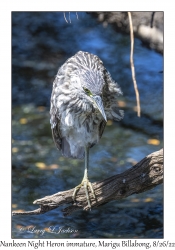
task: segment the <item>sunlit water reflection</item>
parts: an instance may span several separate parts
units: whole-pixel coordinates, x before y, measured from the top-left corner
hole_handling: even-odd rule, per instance
[[[65,159],[56,148],[52,140],[49,119],[49,106],[52,83],[59,66],[68,58],[80,50],[88,51],[98,55],[102,60],[114,79],[119,83],[124,93],[121,103],[125,112],[125,119],[119,123],[109,122],[99,144],[90,149],[90,164],[89,177],[92,182],[100,180],[122,172],[129,168],[148,154],[163,147],[162,134],[163,105],[162,98],[163,94],[162,77],[162,56],[141,46],[141,42],[136,39],[134,54],[137,81],[140,93],[142,113],[141,118],[137,118],[134,108],[135,104],[135,95],[132,82],[129,59],[130,45],[129,37],[116,33],[109,25],[106,29],[89,15],[85,13],[79,13],[79,20],[72,14],[72,24],[67,24],[63,17],[63,13],[44,13],[19,13],[12,13],[13,25],[13,53],[12,57],[13,67],[13,75],[12,96],[13,100],[12,135],[12,162],[13,166],[12,191],[12,210],[32,210],[37,208],[32,204],[34,200],[57,192],[75,187],[82,180],[84,168],[84,162],[80,160]],[[64,218],[60,208],[39,216],[17,216],[12,218],[12,238],[159,238],[163,237],[162,184],[153,189],[141,194],[133,195],[123,200],[111,202],[89,212],[78,211],[70,216]],[[50,232],[54,227],[60,233]],[[156,143],[148,143],[150,139],[154,139]],[[63,232],[69,228],[71,232]]]

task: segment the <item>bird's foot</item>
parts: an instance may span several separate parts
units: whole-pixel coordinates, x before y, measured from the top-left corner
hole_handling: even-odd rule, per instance
[[[77,186],[75,187],[72,198],[73,198],[74,202],[75,200],[76,194],[79,189],[83,186],[84,186],[86,197],[88,204],[89,208],[91,208],[91,206],[88,190],[88,186],[92,194],[94,199],[96,198],[95,195],[94,190],[91,183],[88,179],[89,178],[83,178],[82,182]]]

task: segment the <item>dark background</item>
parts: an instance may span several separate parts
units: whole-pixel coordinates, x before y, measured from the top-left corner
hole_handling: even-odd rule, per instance
[[[130,66],[130,36],[120,33],[113,29],[110,24],[105,27],[90,13],[78,12],[78,20],[75,12],[70,13],[71,23],[67,23],[62,12],[12,12],[12,210],[32,210],[38,207],[32,204],[34,200],[60,191],[72,188],[79,184],[82,180],[84,168],[84,162],[80,160],[65,159],[55,147],[52,139],[49,120],[49,109],[52,84],[59,67],[70,57],[80,50],[96,54],[103,60],[105,66],[111,74],[113,79],[118,82],[123,92],[123,96],[119,101],[119,105],[125,112],[125,117],[120,123],[109,121],[99,144],[90,149],[90,162],[89,177],[92,182],[100,180],[124,171],[149,154],[163,147],[163,74],[159,72],[163,71],[163,60],[162,55],[143,46],[139,39],[135,39],[134,58],[136,76],[141,102],[141,115],[139,119],[135,110],[136,104]],[[64,219],[60,208],[39,216],[18,216],[12,218],[12,238],[163,238],[163,206],[162,201],[163,197],[162,184],[153,189],[138,195],[133,195],[123,200],[109,203],[89,212],[79,211]],[[68,233],[52,234],[47,230],[53,226],[60,228],[79,230],[75,233]],[[46,230],[44,234],[28,232],[29,227]],[[69,21],[69,13],[65,13],[68,21]]]

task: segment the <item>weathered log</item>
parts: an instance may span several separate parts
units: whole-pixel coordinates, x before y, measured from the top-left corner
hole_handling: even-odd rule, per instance
[[[148,190],[153,188],[163,182],[163,149],[152,153],[144,158],[134,166],[124,172],[120,174],[115,175],[101,181],[96,182],[92,183],[95,192],[96,198],[95,200],[90,193],[91,206],[94,208],[109,202],[113,200],[119,200],[131,195],[135,193],[141,193]],[[58,207],[64,204],[72,204],[62,210],[65,216],[70,214],[79,209],[89,210],[85,194],[83,187],[77,192],[76,201],[75,203],[72,199],[73,189],[65,191],[59,192],[55,194],[38,199],[32,203],[37,204],[41,207],[32,211],[17,212],[13,211],[11,215],[36,215],[45,213]]]

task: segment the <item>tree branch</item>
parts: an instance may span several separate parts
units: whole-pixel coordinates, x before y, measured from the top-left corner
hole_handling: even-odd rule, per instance
[[[119,200],[131,195],[135,193],[141,193],[150,189],[151,189],[160,184],[163,183],[163,149],[162,149],[149,155],[144,158],[134,166],[122,173],[110,177],[106,179],[92,184],[96,195],[96,201],[92,196],[90,192],[91,204],[93,208],[97,207],[105,203],[107,203],[113,200]],[[71,205],[62,210],[65,216],[70,214],[79,209],[87,210],[89,209],[86,198],[85,193],[83,187],[77,192],[76,201],[77,202],[73,202],[72,197],[73,192],[74,188],[69,190],[60,192],[40,199],[36,200],[32,203],[37,204],[41,207],[32,211],[17,212],[13,211],[11,215],[36,215],[45,213],[58,207],[65,204],[71,204]]]
[[[131,69],[133,82],[136,96],[137,108],[137,114],[139,118],[140,116],[141,111],[140,104],[140,100],[139,93],[136,80],[135,73],[134,61],[133,57],[134,45],[134,34],[132,22],[131,12],[128,12],[129,23],[130,27],[130,31],[131,45],[130,59]]]

